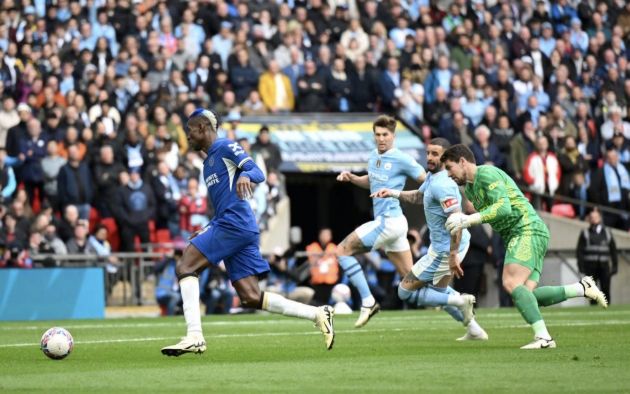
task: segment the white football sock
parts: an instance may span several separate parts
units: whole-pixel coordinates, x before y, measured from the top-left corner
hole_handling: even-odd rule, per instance
[[[362,307],[370,307],[374,306],[376,302],[374,297],[371,295],[367,297],[362,299]]]
[[[572,284],[566,285],[564,287],[565,293],[568,299],[569,298],[580,297],[584,297],[585,290],[583,285],[579,282],[577,282]]]
[[[535,336],[539,338],[550,340],[552,339],[546,327],[544,320],[539,320],[531,325],[535,333]]]
[[[448,296],[447,305],[451,305],[459,307],[463,306],[465,303],[464,299],[459,293],[457,294],[449,294]]]
[[[179,285],[180,286],[183,303],[184,316],[187,324],[187,335],[203,335],[202,332],[199,301],[200,297],[199,279],[195,276],[188,276],[180,280]]]
[[[483,330],[479,324],[478,324],[474,318],[473,318],[467,327],[468,333],[473,336],[477,336],[482,334]]]
[[[286,316],[296,317],[313,321],[316,320],[318,310],[316,307],[290,300],[278,294],[269,292],[264,292],[264,295],[261,309],[274,313],[282,314]]]

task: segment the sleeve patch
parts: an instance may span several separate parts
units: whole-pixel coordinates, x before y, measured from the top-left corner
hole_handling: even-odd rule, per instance
[[[441,205],[444,210],[448,209],[459,204],[457,198],[453,197],[447,197],[441,201]]]

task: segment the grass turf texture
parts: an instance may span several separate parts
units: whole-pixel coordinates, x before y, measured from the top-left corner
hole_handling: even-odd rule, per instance
[[[202,319],[209,350],[202,355],[184,355],[178,358],[166,357],[160,353],[160,347],[175,343],[185,331],[184,317],[153,319],[122,319],[97,321],[13,322],[0,324],[0,391],[109,392],[182,392],[193,388],[213,392],[354,392],[520,392],[627,392],[630,388],[630,306],[613,307],[606,310],[595,308],[547,308],[543,312],[550,331],[558,343],[558,349],[525,351],[518,348],[532,340],[532,333],[514,309],[478,311],[478,321],[489,332],[490,342],[460,342],[453,340],[464,334],[464,329],[443,312],[433,310],[379,313],[364,329],[352,329],[356,316],[337,316],[335,323],[337,333],[334,350],[325,351],[322,335],[306,321],[274,315],[213,316]],[[60,361],[49,360],[39,349],[39,338],[51,326],[63,326],[71,332],[75,340],[75,349],[69,357]]]

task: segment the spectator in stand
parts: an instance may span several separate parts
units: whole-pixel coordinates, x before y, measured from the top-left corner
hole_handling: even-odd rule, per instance
[[[18,245],[22,248],[26,246],[27,241],[28,237],[28,230],[22,226],[18,226],[18,220],[13,214],[9,212],[4,216],[3,225],[0,229],[0,243],[3,243],[5,245],[9,245],[13,244]]]
[[[582,174],[588,169],[587,164],[584,158],[580,153],[577,147],[576,138],[569,136],[565,139],[563,148],[558,155],[558,160],[561,170],[561,180],[558,192],[561,195],[566,196],[570,196],[571,186],[575,182],[575,178],[578,174]]]
[[[613,136],[618,133],[623,135],[626,139],[630,139],[630,124],[622,119],[622,110],[619,106],[615,105],[609,109],[609,119],[602,124],[600,132],[602,137],[605,143],[612,140]]]
[[[157,284],[156,282],[155,293],[156,301],[160,307],[164,308],[167,316],[175,315],[176,309],[181,302],[182,301],[175,269],[177,261],[182,257],[182,250],[175,250],[172,256],[164,256],[164,259],[157,263],[154,268]]]
[[[179,188],[175,179],[168,166],[164,161],[159,161],[157,168],[151,176],[151,188],[154,193],[156,208],[155,224],[157,229],[168,229],[172,237],[178,236],[180,232],[179,225],[179,220],[178,207],[181,196]]]
[[[94,166],[93,177],[95,189],[95,196],[94,205],[102,218],[112,217],[112,211],[111,206],[114,202],[120,173],[126,169],[119,161],[115,161],[113,146],[109,145],[105,145],[100,148],[100,154],[98,162]]]
[[[73,237],[66,242],[66,246],[68,254],[82,254],[91,255],[96,254],[96,250],[93,247],[88,241],[89,230],[87,226],[82,223],[78,223],[74,229],[74,233]]]
[[[118,226],[122,250],[130,252],[135,250],[135,237],[139,237],[140,243],[145,244],[150,242],[148,221],[155,217],[156,206],[154,193],[149,184],[144,183],[140,175],[140,170],[135,167],[128,176],[125,172],[121,173],[121,185],[116,193],[115,202],[111,207]]]
[[[315,291],[313,302],[317,305],[324,305],[328,303],[331,295],[332,289],[339,279],[339,265],[335,254],[336,246],[332,241],[332,232],[330,228],[323,228],[319,230],[318,240],[310,244],[306,247],[311,277],[310,282],[311,286]]]
[[[368,66],[364,55],[359,55],[354,62],[354,66],[349,70],[349,74],[351,89],[351,111],[356,112],[373,112],[375,109],[375,103],[377,96],[377,87],[374,67]],[[302,104],[298,99],[298,105]],[[325,106],[322,102],[323,109]]]
[[[524,167],[523,178],[533,193],[534,207],[550,211],[553,203],[553,196],[556,192],[559,186],[561,175],[560,165],[555,154],[548,151],[549,143],[545,136],[539,136],[536,141],[536,150],[529,155]],[[550,195],[543,198],[542,194]],[[544,200],[545,206],[541,205]]]
[[[606,206],[626,212],[630,211],[630,177],[629,173],[619,161],[619,157],[617,151],[613,149],[609,149],[606,153],[604,166],[593,173],[591,180],[589,194],[589,200],[600,205]],[[630,219],[627,213],[612,213],[604,212],[603,219],[606,226],[627,230],[630,228]]]
[[[327,91],[326,81],[318,74],[316,63],[312,60],[307,60],[305,63],[305,74],[297,79],[297,85],[298,94],[297,101],[297,108],[299,112],[309,112],[313,111],[317,112],[321,112],[325,111],[327,107],[326,103]]]
[[[29,199],[34,202],[35,192],[39,198],[43,197],[42,190],[43,190],[44,176],[41,161],[46,156],[46,141],[41,134],[41,125],[39,120],[35,118],[28,119],[27,128],[28,135],[24,138],[20,139],[19,146],[19,159],[22,165],[20,169],[21,181],[24,183]]]
[[[58,201],[61,208],[62,209],[71,204],[78,207],[80,219],[88,219],[89,217],[93,195],[92,175],[86,163],[81,161],[79,156],[80,154],[78,147],[73,145],[68,148],[68,162],[60,169],[57,177],[58,189]]]
[[[487,126],[482,125],[475,128],[475,142],[470,147],[475,157],[477,165],[489,165],[498,167],[504,170],[505,166],[505,157],[502,155],[497,146],[491,139],[491,132]]]
[[[291,82],[287,76],[281,72],[277,60],[271,60],[267,71],[261,75],[258,84],[258,88],[261,98],[267,109],[270,113],[275,114],[279,113],[281,114],[290,112],[294,109],[295,103]]]
[[[51,206],[56,210],[61,209],[58,202],[58,186],[57,177],[62,167],[66,165],[67,161],[58,154],[58,143],[54,140],[50,140],[47,145],[47,151],[48,155],[42,159],[42,166],[45,180],[44,187],[45,196]]]
[[[267,171],[273,171],[279,169],[282,162],[280,147],[271,141],[270,129],[264,124],[259,131],[259,133],[255,143],[252,145],[251,149],[254,155],[261,155],[264,160]]]
[[[256,89],[259,85],[259,78],[258,73],[250,64],[248,52],[246,48],[241,48],[236,53],[237,62],[230,69],[230,78],[236,97],[236,102],[243,102],[247,97],[251,91]],[[263,100],[266,98],[263,94]]]
[[[19,124],[21,119],[15,106],[15,101],[13,97],[6,95],[2,100],[2,109],[0,109],[0,147],[5,147],[7,138],[8,130],[15,126]]]
[[[17,111],[19,118],[19,123],[8,129],[6,139],[6,148],[8,156],[17,158],[20,153],[20,141],[28,139],[27,124],[32,117],[32,111],[30,106],[24,102],[17,105]]]
[[[207,198],[199,193],[199,186],[197,178],[191,177],[188,181],[187,190],[183,195],[179,202],[180,226],[183,238],[187,240],[190,235],[204,227],[208,222],[208,209]]]

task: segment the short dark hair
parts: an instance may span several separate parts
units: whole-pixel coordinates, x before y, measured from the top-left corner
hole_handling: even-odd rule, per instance
[[[444,149],[445,150],[451,147],[451,143],[446,139],[444,138],[438,137],[430,140],[429,144],[431,145],[435,145],[443,147]]]
[[[395,133],[397,123],[396,119],[390,116],[386,115],[381,115],[374,121],[373,126],[373,130],[374,132],[376,127],[382,127],[387,129],[393,133]]]
[[[447,149],[442,155],[440,160],[443,164],[448,160],[455,162],[460,162],[458,161],[462,158],[471,163],[476,163],[473,152],[465,145],[461,144],[456,144]]]

